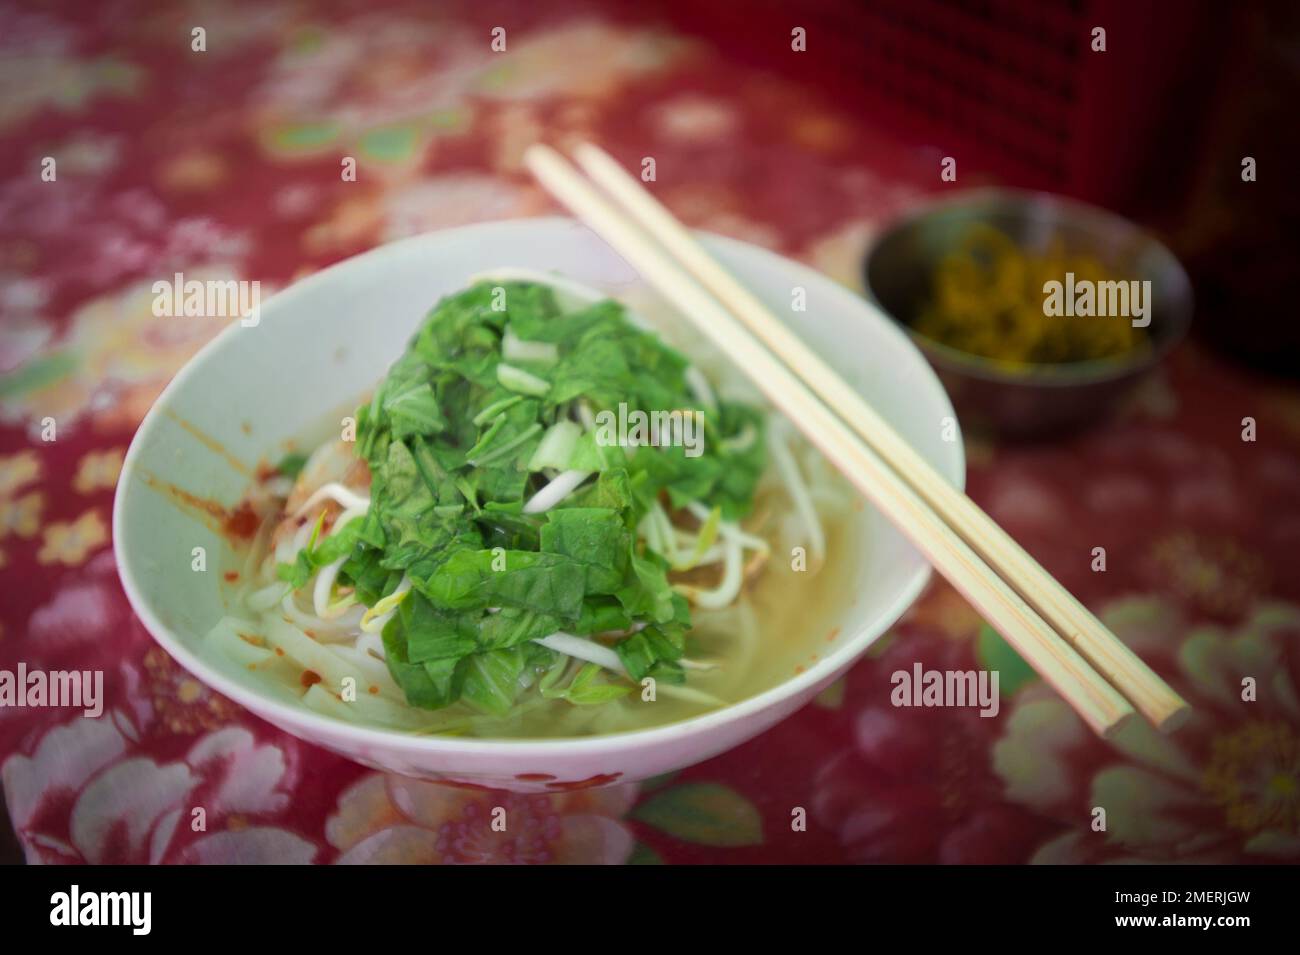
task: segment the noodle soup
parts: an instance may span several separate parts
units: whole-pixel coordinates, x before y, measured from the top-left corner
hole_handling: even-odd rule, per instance
[[[229,612],[206,636],[207,648],[251,670],[268,693],[347,722],[425,734],[505,738],[571,737],[645,729],[716,710],[775,686],[815,659],[851,596],[848,569],[859,546],[854,495],[785,423],[730,393],[610,302],[576,302],[540,283],[486,281],[439,302],[376,390],[337,434],[328,421],[304,457],[289,457],[251,489],[244,504],[260,524],[227,601]],[[601,424],[640,418],[679,424],[611,435]],[[686,442],[685,421],[700,423],[703,443]]]

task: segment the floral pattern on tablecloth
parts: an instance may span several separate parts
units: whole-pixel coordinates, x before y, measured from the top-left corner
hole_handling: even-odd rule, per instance
[[[883,221],[937,187],[932,153],[901,148],[860,117],[835,112],[784,63],[765,72],[728,63],[702,42],[595,2],[508,8],[393,2],[359,8],[272,1],[239,4],[97,5],[0,6],[0,144],[8,156],[0,196],[0,667],[102,669],[106,702],[100,718],[0,706],[0,776],[10,819],[30,862],[834,862],[1293,861],[1300,856],[1300,395],[1293,386],[1257,382],[1186,345],[1107,427],[1054,445],[1019,450],[968,438],[971,493],[1196,705],[1193,724],[1167,739],[1136,726],[1108,745],[1093,738],[946,584],[936,581],[887,638],[812,704],[752,742],[696,767],[637,785],[529,797],[462,789],[377,773],[278,732],[196,681],[153,643],[125,604],[110,548],[112,490],[133,430],[167,381],[221,326],[213,320],[158,322],[150,310],[149,284],[178,270],[203,279],[255,278],[276,287],[386,240],[472,221],[547,213],[554,207],[520,169],[521,150],[534,139],[594,138],[630,164],[655,156],[658,193],[686,222],[795,255],[855,288],[862,251]],[[1002,677],[1000,714],[988,720],[967,709],[903,710],[889,705],[890,674],[918,662],[929,668],[997,667]],[[499,806],[524,823],[497,835],[484,823]],[[492,53],[489,30],[501,19],[509,33],[506,53]],[[340,156],[358,159],[358,181],[340,181]],[[1257,419],[1258,441],[1241,441],[1243,417]],[[1094,547],[1107,549],[1107,572],[1092,571]],[[207,51],[191,50],[193,27],[205,27]],[[57,159],[56,181],[41,179],[44,157]],[[1242,701],[1245,677],[1257,681],[1254,701]]]

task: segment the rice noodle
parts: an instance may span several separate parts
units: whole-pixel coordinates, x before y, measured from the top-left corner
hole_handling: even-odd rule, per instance
[[[250,592],[243,602],[248,608],[257,612],[265,612],[281,602],[286,595],[286,589],[287,585],[282,582],[277,582]]]

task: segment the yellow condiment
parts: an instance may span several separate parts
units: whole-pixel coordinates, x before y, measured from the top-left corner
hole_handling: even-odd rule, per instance
[[[1078,362],[1120,356],[1147,345],[1147,333],[1124,316],[1076,316],[1048,315],[1044,309],[1046,282],[1060,282],[1071,272],[1075,280],[1101,283],[1121,278],[1110,274],[1091,255],[1067,254],[1060,238],[1053,239],[1044,253],[1024,250],[1000,230],[983,224],[970,227],[958,247],[940,258],[932,279],[932,298],[912,325],[915,331],[944,345],[1009,366]]]

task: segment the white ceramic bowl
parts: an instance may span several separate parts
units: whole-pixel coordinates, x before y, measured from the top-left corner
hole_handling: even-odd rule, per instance
[[[621,298],[644,289],[631,269],[587,229],[568,219],[543,218],[469,226],[391,243],[312,275],[263,303],[258,326],[231,325],[188,363],[156,402],[132,442],[117,489],[113,520],[114,544],[121,579],[132,606],[151,634],[178,662],[202,681],[284,730],[369,766],[412,776],[529,791],[638,780],[700,762],[753,737],[801,707],[850,666],[908,607],[926,583],[929,568],[918,553],[870,507],[860,513],[868,525],[853,572],[857,600],[844,610],[837,639],[813,666],[767,691],[722,710],[662,727],[597,737],[548,740],[507,740],[424,737],[346,723],[267,695],[246,669],[202,650],[202,638],[225,610],[220,568],[238,565],[227,541],[192,509],[157,489],[160,482],[229,507],[239,502],[251,479],[231,458],[251,467],[260,459],[276,460],[285,444],[319,430],[323,418],[369,390],[403,349],[416,326],[437,298],[464,287],[471,275],[509,267],[553,271]],[[702,236],[707,246],[855,387],[956,486],[965,481],[962,443],[942,440],[941,422],[954,411],[922,355],[895,325],[860,298],[814,271],[765,250],[722,237]],[[807,311],[791,311],[791,289],[806,288]],[[193,547],[205,547],[208,572],[192,570]]]

